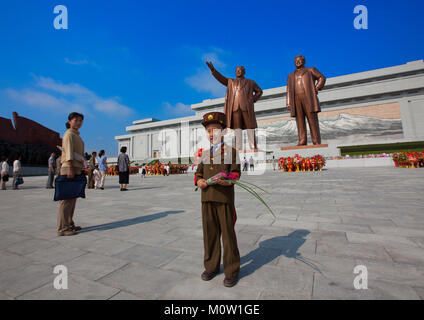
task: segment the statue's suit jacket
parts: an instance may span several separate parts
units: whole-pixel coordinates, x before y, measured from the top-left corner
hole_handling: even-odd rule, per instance
[[[235,79],[227,78],[218,72],[215,69],[212,73],[217,80],[227,87],[226,95],[225,99],[224,112],[226,116],[227,120],[227,127],[231,129],[232,114],[234,106],[238,103],[240,105],[240,109],[247,111],[249,120],[249,122],[244,129],[254,129],[258,127],[255,115],[254,108],[254,103],[261,97],[262,93],[261,88],[257,85],[255,81],[249,79],[243,78],[241,85],[241,90],[238,101],[235,101],[235,88],[236,86]]]
[[[306,95],[307,102],[306,107],[308,108],[307,112],[321,112],[321,111],[317,95],[315,91],[315,81],[318,81],[316,85],[317,89],[320,90],[324,87],[326,79],[316,68],[303,67],[301,73],[303,85]],[[288,74],[287,83],[286,105],[291,113],[291,117],[296,117],[295,92],[295,72]]]

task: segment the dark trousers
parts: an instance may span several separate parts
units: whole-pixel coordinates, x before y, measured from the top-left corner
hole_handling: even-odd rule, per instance
[[[299,141],[299,145],[307,145],[307,131],[306,127],[305,116],[307,118],[310,130],[311,138],[313,144],[320,144],[321,142],[320,131],[319,127],[318,114],[315,112],[308,112],[306,104],[306,98],[304,94],[295,94],[296,114],[296,122],[298,131]]]
[[[223,267],[225,276],[229,278],[233,278],[238,276],[240,268],[240,256],[237,243],[236,234],[234,229],[236,220],[236,215],[234,205],[230,204],[214,202],[202,202],[202,216],[204,247],[204,266],[206,271],[213,273],[219,272],[220,268],[221,254],[221,237],[222,235],[223,251]]]

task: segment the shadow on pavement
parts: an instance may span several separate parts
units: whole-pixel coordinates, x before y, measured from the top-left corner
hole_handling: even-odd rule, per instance
[[[298,260],[306,264],[316,271],[322,273],[319,269],[311,260],[304,258],[301,254],[296,251],[306,242],[306,238],[311,232],[307,230],[295,230],[287,236],[279,236],[265,240],[259,243],[259,247],[249,253],[241,258],[241,266],[249,261],[249,263],[240,268],[240,278],[246,277],[262,267],[280,256],[280,255]]]
[[[95,231],[101,231],[114,229],[133,225],[141,223],[149,222],[158,219],[163,218],[169,215],[174,214],[178,214],[184,212],[184,210],[178,210],[174,211],[166,211],[153,214],[145,216],[141,216],[129,219],[122,220],[114,222],[104,224],[100,225],[87,227],[78,232],[80,233]]]

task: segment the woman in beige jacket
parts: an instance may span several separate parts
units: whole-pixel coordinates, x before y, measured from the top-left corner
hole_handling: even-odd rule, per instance
[[[62,141],[62,149],[60,175],[67,175],[67,177],[71,179],[82,172],[84,164],[81,160],[84,155],[84,143],[80,136],[79,130],[83,124],[84,115],[74,112],[68,115],[68,120],[66,124],[67,130],[63,136]],[[77,231],[81,230],[81,227],[74,225],[73,217],[77,198],[59,201],[58,222],[58,236],[68,236],[76,234]]]

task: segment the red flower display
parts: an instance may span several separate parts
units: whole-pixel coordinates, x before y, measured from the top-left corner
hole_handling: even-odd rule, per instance
[[[424,151],[421,151],[417,152],[403,152],[393,153],[392,158],[396,167],[411,168],[415,168],[424,167],[424,160],[423,162],[424,155]]]
[[[281,171],[282,172],[305,171],[321,171],[325,165],[326,161],[324,157],[320,155],[305,158],[300,156],[297,154],[293,157],[289,157],[285,158],[283,157],[279,159],[278,165]]]

